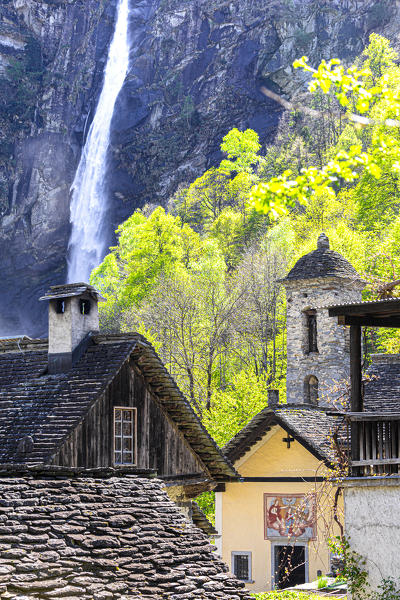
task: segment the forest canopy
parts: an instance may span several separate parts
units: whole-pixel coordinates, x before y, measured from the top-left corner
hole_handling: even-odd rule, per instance
[[[374,297],[381,284],[399,279],[400,242],[399,189],[400,159],[400,69],[397,55],[385,38],[372,33],[368,47],[349,69],[334,59],[313,69],[304,56],[294,64],[310,75],[309,88],[292,101],[292,108],[283,113],[274,143],[262,148],[256,131],[231,129],[220,143],[224,159],[195,180],[180,188],[164,208],[146,206],[134,214],[117,229],[118,242],[90,278],[106,299],[101,308],[101,327],[107,331],[139,331],[148,337],[217,442],[222,446],[266,404],[267,388],[278,388],[284,402],[286,365],[285,299],[280,280],[299,257],[315,248],[318,235],[324,230],[333,248],[347,258],[369,283],[364,297]],[[387,332],[368,336],[366,348],[394,352],[400,348],[399,338]]]

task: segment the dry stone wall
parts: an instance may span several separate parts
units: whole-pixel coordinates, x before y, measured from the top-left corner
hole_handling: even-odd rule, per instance
[[[85,474],[77,477],[70,472],[27,473],[13,477],[0,474],[0,597],[6,599],[23,599],[27,598],[92,600],[124,598],[158,600],[193,600],[197,599],[224,600],[249,600],[249,596],[240,582],[227,573],[228,567],[214,555],[207,537],[186,518],[168,497],[158,480],[131,475],[118,476]]]

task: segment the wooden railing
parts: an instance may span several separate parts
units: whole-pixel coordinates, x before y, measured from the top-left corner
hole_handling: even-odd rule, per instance
[[[348,413],[347,417],[350,426],[351,436],[351,450],[349,458],[350,476],[354,477],[400,473],[400,414],[378,413]]]

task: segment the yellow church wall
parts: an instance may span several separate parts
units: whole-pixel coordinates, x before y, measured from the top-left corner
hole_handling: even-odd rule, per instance
[[[328,488],[328,484],[312,482],[237,482],[226,484],[226,492],[217,492],[216,511],[216,524],[223,537],[219,540],[218,547],[223,559],[231,568],[233,551],[244,552],[251,552],[253,583],[246,583],[246,587],[252,591],[265,591],[274,588],[271,574],[272,552],[272,542],[264,539],[264,494],[282,495],[316,493],[317,499],[317,540],[297,542],[306,546],[306,561],[308,552],[308,570],[306,567],[306,582],[316,579],[318,569],[324,574],[330,571],[329,552],[325,541],[326,533],[326,524],[332,524],[331,512],[334,490]],[[234,464],[242,477],[305,477],[322,476],[325,469],[321,462],[298,442],[292,442],[289,449],[281,439],[288,436],[281,427],[275,427],[240,460]],[[278,537],[276,541],[279,545],[291,545],[288,541]],[[335,535],[339,533],[333,528],[328,535]]]

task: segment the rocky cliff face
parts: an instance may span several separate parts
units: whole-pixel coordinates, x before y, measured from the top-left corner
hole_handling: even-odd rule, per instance
[[[114,227],[145,202],[163,203],[182,181],[189,181],[219,159],[219,141],[232,126],[255,128],[264,142],[272,140],[281,108],[260,93],[262,84],[290,97],[302,86],[299,74],[292,73],[292,60],[306,53],[313,63],[336,55],[349,61],[361,51],[372,31],[384,33],[396,43],[399,3],[391,0],[242,0],[235,2],[206,0],[130,0],[131,67],[114,112],[110,167],[107,174],[113,209],[111,217]],[[66,270],[66,250],[69,233],[69,190],[101,88],[102,74],[114,23],[116,0],[1,0],[0,15],[0,271],[3,280],[0,298],[0,334],[30,333],[36,335],[45,332],[45,318],[36,299],[48,285],[64,281]]]

